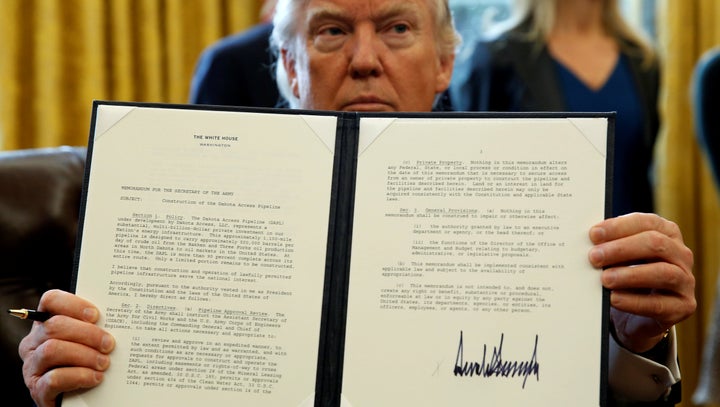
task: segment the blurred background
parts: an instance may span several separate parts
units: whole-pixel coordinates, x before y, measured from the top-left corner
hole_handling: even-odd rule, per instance
[[[87,146],[92,100],[187,103],[194,65],[203,49],[222,37],[239,32],[267,18],[260,0],[0,0],[0,150],[9,150],[66,145]],[[720,1],[713,0],[620,0],[627,19],[645,33],[660,53],[662,67],[661,112],[662,126],[656,151],[657,177],[656,197],[659,214],[680,224],[687,243],[695,252],[698,307],[697,314],[679,326],[679,343],[683,376],[684,406],[693,406],[691,396],[699,381],[703,345],[710,326],[720,263],[720,209],[717,192],[704,157],[696,142],[690,86],[694,69],[703,54],[720,43]],[[509,12],[509,0],[450,0],[455,19],[464,39],[457,63],[462,64],[472,44],[492,22],[505,18]]]

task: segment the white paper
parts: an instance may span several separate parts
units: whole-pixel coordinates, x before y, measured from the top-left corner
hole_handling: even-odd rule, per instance
[[[76,293],[99,305],[103,316],[99,324],[113,334],[117,342],[104,383],[90,391],[65,395],[62,406],[253,405],[297,406],[314,392],[321,315],[333,157],[332,146],[336,117],[327,117],[100,105],[93,145]],[[331,134],[316,134],[326,128]]]
[[[468,405],[507,406],[546,405],[598,406],[600,392],[602,324],[602,290],[599,272],[586,260],[591,244],[587,235],[589,227],[604,218],[607,118],[539,119],[397,119],[389,126],[362,118],[359,144],[368,146],[358,158],[342,395],[354,406],[435,406]]]

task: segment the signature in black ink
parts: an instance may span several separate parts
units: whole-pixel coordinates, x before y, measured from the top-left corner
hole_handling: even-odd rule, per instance
[[[475,375],[481,377],[501,376],[502,377],[523,377],[522,388],[524,389],[527,380],[529,376],[534,375],[539,382],[539,375],[540,365],[537,359],[537,352],[539,336],[535,335],[535,341],[533,350],[530,359],[526,361],[504,361],[502,354],[504,337],[504,333],[501,333],[499,346],[493,348],[492,357],[486,363],[487,345],[483,345],[483,353],[482,362],[463,362],[463,334],[461,330],[459,344],[454,371],[454,376],[471,376]]]

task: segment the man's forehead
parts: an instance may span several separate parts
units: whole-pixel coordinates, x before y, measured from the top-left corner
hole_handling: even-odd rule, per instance
[[[434,0],[308,0],[306,4],[306,21],[327,16],[334,16],[353,20],[365,18],[371,19],[404,14],[421,16],[422,15],[430,15],[430,2]]]

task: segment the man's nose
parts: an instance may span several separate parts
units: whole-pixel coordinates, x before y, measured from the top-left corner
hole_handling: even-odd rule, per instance
[[[353,36],[352,43],[350,48],[351,56],[350,54],[349,73],[355,79],[376,76],[381,74],[383,70],[380,55],[383,45],[379,38],[373,29],[365,29],[361,30],[357,30]]]

